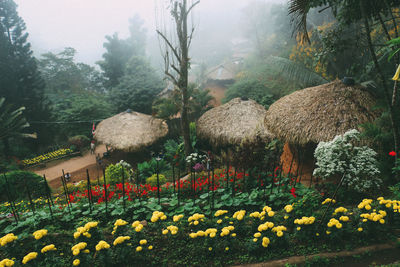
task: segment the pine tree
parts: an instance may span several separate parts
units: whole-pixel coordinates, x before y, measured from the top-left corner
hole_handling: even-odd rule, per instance
[[[28,36],[25,24],[22,18],[18,16],[17,7],[13,0],[0,0],[0,92],[0,96],[5,97],[7,103],[13,104],[15,107],[24,106],[26,109],[25,115],[28,122],[48,119],[49,112],[45,106],[44,91],[44,82],[37,68],[36,59],[33,57],[30,44],[27,40]],[[32,130],[38,132],[40,138],[46,138],[41,134],[42,130],[37,127],[32,127]]]

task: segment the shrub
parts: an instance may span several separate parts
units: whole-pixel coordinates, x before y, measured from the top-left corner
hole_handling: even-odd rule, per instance
[[[359,147],[352,144],[356,141],[359,141],[359,132],[353,129],[342,135],[338,135],[331,142],[320,142],[317,147],[314,154],[316,161],[317,168],[315,169],[313,174],[324,179],[332,177],[340,177],[344,176],[343,184],[348,186],[359,192],[364,192],[369,190],[378,188],[383,181],[378,177],[380,173],[376,158],[377,152],[366,146]]]
[[[146,183],[152,186],[157,186],[157,174],[153,174],[152,176],[147,178],[146,181]],[[167,180],[165,176],[163,174],[159,174],[159,179],[160,187],[164,184],[165,184]]]
[[[157,173],[157,162],[155,158],[150,159],[152,160],[146,162],[140,163],[138,164],[139,176],[141,180],[142,181],[155,173]],[[158,172],[160,173],[168,170],[171,168],[169,164],[163,159],[158,162]]]
[[[107,167],[105,171],[106,177],[106,182],[107,184],[111,184],[118,183],[122,181],[122,172],[123,164],[119,163],[115,164],[111,164]],[[127,181],[129,177],[129,170],[124,165],[124,177]]]
[[[45,195],[46,193],[44,185],[44,182],[42,177],[32,172],[26,171],[14,171],[6,173],[6,174],[9,187],[11,191],[12,196],[13,196],[17,199],[27,199],[28,197],[26,189],[28,187],[30,191],[32,198],[37,198]],[[4,192],[0,196],[0,200],[4,201],[8,201],[6,190],[6,183],[5,179],[2,174],[0,177],[0,184],[1,192]]]
[[[77,135],[68,139],[68,142],[70,146],[74,146],[77,148],[75,149],[81,150],[86,147],[88,147],[90,143],[90,139],[86,136],[82,135]]]

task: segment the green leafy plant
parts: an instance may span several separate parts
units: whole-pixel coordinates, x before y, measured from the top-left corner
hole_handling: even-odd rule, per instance
[[[8,184],[9,189],[10,188],[11,192],[10,192],[13,197],[17,199],[28,199],[27,191],[27,187],[30,192],[32,197],[37,198],[45,195],[46,193],[44,185],[44,181],[42,177],[32,172],[26,171],[14,171],[6,173]],[[2,194],[0,195],[0,199],[5,201],[7,200],[6,187],[6,183],[5,178],[2,174],[0,177],[0,186]]]
[[[118,183],[122,181],[122,167],[124,170],[124,175],[125,179],[128,179],[129,177],[129,170],[126,168],[125,167],[123,168],[122,164],[116,163],[118,164],[111,164],[107,167],[105,171],[106,179],[106,183]]]
[[[149,177],[146,179],[146,183],[152,186],[157,186],[157,178],[157,174],[153,174],[153,175]],[[159,180],[160,186],[161,186],[166,183],[167,179],[166,178],[163,174],[159,174],[158,177],[159,175]]]

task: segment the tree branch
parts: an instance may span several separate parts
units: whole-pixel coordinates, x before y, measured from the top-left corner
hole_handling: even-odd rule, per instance
[[[156,31],[164,40],[170,49],[171,49],[178,61],[180,60],[180,58],[177,51],[175,47],[173,47],[169,40],[165,37],[165,35],[158,30],[156,30]]]
[[[196,2],[191,5],[188,9],[186,13],[187,14],[189,14],[192,9],[198,4],[200,3],[200,0]]]
[[[188,43],[187,47],[189,50],[189,46],[190,47],[193,36],[193,34],[195,29],[196,28],[192,27],[191,33],[188,38]]]

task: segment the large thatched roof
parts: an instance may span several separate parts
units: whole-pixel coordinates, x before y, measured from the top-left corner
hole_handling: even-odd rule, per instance
[[[280,99],[270,106],[265,119],[266,128],[278,138],[290,143],[297,144],[305,144],[311,142],[317,143],[321,141],[327,141],[332,139],[337,135],[342,134],[351,129],[359,129],[359,125],[367,122],[371,122],[377,117],[378,113],[374,108],[375,104],[374,98],[361,85],[349,86],[345,85],[341,81],[337,80],[330,83],[297,91]]]
[[[99,123],[96,129],[94,137],[99,142],[109,145],[114,148],[122,151],[131,152],[139,150],[144,147],[153,144],[154,142],[168,133],[168,125],[162,120],[151,117],[153,116],[135,112],[123,112],[112,117],[106,119]]]
[[[231,145],[237,145],[243,143],[253,143],[259,140],[259,138],[264,140],[270,137],[268,133],[264,128],[263,121],[266,114],[265,108],[252,100],[242,100],[238,97],[223,105],[212,109],[208,111],[200,117],[196,124],[198,137],[208,139],[213,144],[218,146]]]

